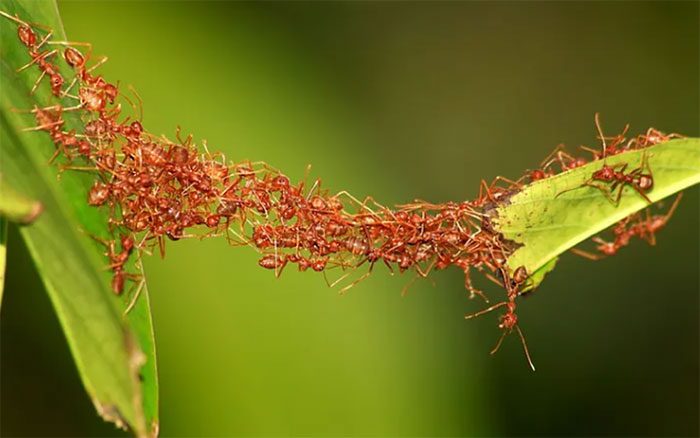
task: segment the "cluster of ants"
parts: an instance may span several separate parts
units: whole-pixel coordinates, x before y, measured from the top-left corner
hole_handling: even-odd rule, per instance
[[[102,240],[113,274],[111,287],[115,294],[123,294],[126,280],[132,280],[136,288],[126,312],[132,308],[144,283],[138,274],[127,273],[126,265],[134,251],[150,253],[156,246],[164,256],[166,240],[224,236],[231,245],[250,245],[260,253],[259,265],[280,275],[287,265],[296,265],[298,269],[324,272],[335,267],[345,272],[329,285],[335,286],[361,265],[368,264],[368,271],[341,289],[342,293],[369,275],[378,262],[392,271],[414,271],[417,277],[427,277],[431,271],[455,266],[463,272],[470,298],[478,296],[489,302],[483,292],[472,286],[471,270],[479,271],[507,290],[506,300],[465,317],[469,319],[505,306],[499,326],[504,332],[492,352],[496,352],[505,336],[515,330],[519,334],[530,366],[534,369],[516,314],[516,299],[530,277],[523,266],[510,272],[505,262],[517,247],[491,227],[491,211],[527,184],[586,164],[589,160],[568,154],[560,146],[538,167],[515,182],[498,176],[491,184],[482,181],[479,196],[471,201],[434,204],[419,200],[390,209],[369,198],[358,200],[346,192],[332,194],[322,188],[319,179],[307,189],[305,180],[295,184],[284,174],[262,162],[228,163],[223,155],[195,146],[190,135],[183,139],[178,128],[176,142],[147,133],[140,121],[122,116],[122,105],[116,101],[121,96],[137,110],[130,98],[120,94],[120,89],[93,72],[105,59],[88,68],[91,47],[87,44],[52,40],[50,29],[42,39],[37,34],[38,28],[0,10],[0,14],[17,23],[19,40],[27,49],[30,60],[19,72],[35,64],[41,73],[33,87],[32,94],[47,76],[55,104],[31,109],[37,125],[28,129],[47,132],[57,148],[51,162],[62,156],[60,170],[94,171],[95,181],[86,198],[91,206],[108,208],[113,240]],[[653,242],[655,232],[664,226],[679,201],[664,216],[632,215],[613,227],[614,241],[596,240],[600,255],[578,251],[591,259],[613,254],[635,236]],[[626,167],[603,166],[587,183],[602,190],[614,202],[619,202],[623,186],[632,186],[645,200],[654,180],[647,164],[626,173]],[[594,160],[659,143],[673,137],[652,129],[627,141],[623,134],[605,138],[596,119],[603,150],[589,149]],[[81,117],[80,128],[68,129],[64,115],[70,111]],[[72,71],[69,85],[57,64],[62,58]],[[89,48],[86,55],[74,47],[83,45]],[[67,100],[76,102],[71,106],[60,103]]]

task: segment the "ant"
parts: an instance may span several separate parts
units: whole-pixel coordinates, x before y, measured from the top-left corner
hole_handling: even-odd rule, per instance
[[[610,256],[614,255],[622,248],[628,245],[631,238],[636,236],[645,240],[652,246],[656,244],[656,239],[655,234],[664,227],[674,213],[682,197],[682,192],[676,198],[667,212],[662,215],[655,215],[651,216],[648,209],[646,211],[646,217],[643,221],[637,214],[628,217],[619,222],[613,229],[614,237],[614,241],[607,241],[599,237],[593,237],[593,242],[597,243],[596,250],[601,254],[596,254],[576,248],[571,249],[573,253],[592,260],[598,260],[606,256]],[[634,219],[638,220],[630,226],[628,226]]]
[[[575,157],[566,152],[564,144],[559,144],[543,161],[539,169],[534,170],[529,173],[531,180],[543,179],[550,176],[553,176],[555,172],[549,169],[554,163],[558,163],[562,172],[583,166],[583,165],[587,164],[587,160],[580,157]]]
[[[28,48],[28,52],[31,58],[31,61],[17,70],[18,73],[30,67],[35,64],[40,68],[41,74],[31,89],[30,94],[34,93],[44,77],[48,75],[50,79],[50,84],[52,92],[55,96],[60,96],[63,85],[65,81],[55,65],[46,60],[48,58],[57,54],[58,50],[52,50],[40,52],[41,47],[47,43],[53,34],[53,30],[47,29],[47,35],[37,43],[37,35],[30,25],[17,17],[0,10],[1,15],[17,23],[18,27],[17,31],[18,37],[22,44]]]
[[[135,304],[145,283],[143,277],[137,274],[132,274],[125,271],[125,266],[130,256],[136,247],[133,237],[125,234],[119,238],[121,250],[117,250],[115,239],[107,240],[88,233],[92,239],[106,247],[105,255],[110,259],[110,264],[106,267],[113,272],[111,283],[111,288],[114,293],[119,296],[123,294],[124,290],[125,282],[128,279],[139,283],[136,292],[132,298],[124,313],[128,314]]]
[[[628,142],[627,147],[640,149],[673,139],[684,138],[684,136],[676,133],[666,134],[654,128],[649,128],[646,133],[633,138]]]
[[[629,147],[629,143],[622,148],[618,147],[626,141],[625,135],[629,129],[630,125],[627,123],[622,132],[616,136],[612,137],[606,137],[603,133],[600,122],[599,113],[595,113],[594,117],[597,131],[598,131],[598,138],[601,142],[603,147],[603,151],[598,151],[581,145],[581,149],[585,150],[591,153],[595,160],[603,159],[607,157],[619,154],[626,151]]]
[[[501,273],[504,280],[504,285],[508,291],[508,299],[485,309],[472,314],[465,315],[465,319],[472,319],[504,306],[507,308],[506,312],[498,318],[500,322],[498,326],[503,332],[490,354],[495,354],[499,349],[505,337],[515,330],[519,336],[529,365],[534,372],[535,367],[532,361],[525,338],[518,324],[518,318],[515,312],[516,307],[515,300],[517,298],[520,287],[525,283],[529,276],[524,266],[520,266],[514,272],[512,277],[508,276],[504,268],[501,268]]]
[[[648,156],[643,153],[641,165],[628,173],[624,172],[630,163],[622,163],[612,166],[605,164],[598,170],[594,172],[590,179],[583,183],[581,186],[559,192],[555,197],[557,197],[564,193],[587,186],[598,189],[603,192],[610,202],[617,207],[619,205],[625,186],[630,186],[651,205],[651,200],[645,192],[649,192],[653,187],[654,182],[652,173],[648,163]],[[596,181],[609,184],[609,186],[593,183]],[[617,188],[617,196],[612,195]]]

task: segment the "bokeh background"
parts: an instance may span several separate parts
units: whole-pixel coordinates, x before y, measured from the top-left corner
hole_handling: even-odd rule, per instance
[[[561,141],[573,146],[594,143],[593,113],[599,111],[609,133],[616,133],[629,121],[635,133],[650,127],[699,136],[699,7],[697,2],[442,2],[245,2],[59,2],[69,38],[94,43],[95,53],[110,55],[103,74],[135,87],[145,102],[145,127],[172,136],[178,124],[233,160],[265,160],[298,180],[309,163],[326,187],[395,204],[418,198],[440,201],[474,198],[481,178],[516,176],[533,167]],[[487,354],[499,335],[496,314],[466,322],[462,314],[480,309],[480,303],[467,301],[460,272],[442,272],[414,285],[404,299],[399,292],[411,278],[380,269],[341,298],[319,275],[286,271],[280,279],[257,267],[254,251],[228,247],[224,241],[171,243],[165,259],[149,258],[147,265],[157,340],[161,391],[162,436],[300,435],[401,436],[577,435],[698,436],[700,211],[697,187],[689,192],[655,248],[637,242],[614,258],[596,263],[566,255],[544,284],[518,307],[537,372],[529,371],[516,337],[510,337],[495,358]],[[124,435],[99,419],[83,391],[58,322],[23,244],[14,229],[10,236],[8,277],[1,321],[1,435]]]

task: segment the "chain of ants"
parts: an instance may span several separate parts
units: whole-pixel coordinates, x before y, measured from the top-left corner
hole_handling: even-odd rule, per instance
[[[455,266],[463,271],[470,298],[478,296],[489,302],[484,293],[472,285],[471,274],[475,269],[506,289],[506,300],[473,314],[466,315],[467,320],[505,306],[506,311],[498,321],[503,333],[492,352],[497,351],[505,336],[515,330],[521,339],[530,366],[534,369],[516,314],[516,299],[530,277],[523,266],[509,273],[505,262],[516,246],[493,230],[488,212],[520,189],[522,184],[543,179],[586,164],[589,160],[571,155],[559,147],[539,166],[515,182],[498,176],[491,184],[482,181],[478,198],[470,201],[433,204],[419,200],[390,209],[369,198],[358,200],[346,192],[332,194],[322,188],[319,179],[307,189],[304,181],[295,184],[279,171],[261,162],[228,163],[222,154],[210,152],[205,143],[200,151],[189,136],[182,138],[178,129],[176,142],[149,134],[139,121],[122,116],[119,87],[92,73],[106,58],[89,68],[90,44],[52,41],[50,29],[40,39],[36,27],[0,10],[0,14],[18,24],[18,39],[27,49],[30,60],[19,72],[35,65],[41,72],[32,90],[32,94],[47,76],[55,100],[74,99],[74,106],[54,105],[30,110],[37,122],[31,130],[48,132],[57,149],[50,162],[62,157],[60,170],[92,171],[97,177],[86,199],[91,206],[110,208],[110,228],[119,236],[108,241],[93,237],[105,245],[112,276],[111,289],[121,295],[129,279],[135,288],[127,312],[133,307],[144,283],[140,276],[127,272],[126,265],[134,251],[150,253],[156,248],[164,255],[166,240],[224,236],[231,245],[249,245],[261,253],[259,265],[280,275],[287,265],[296,265],[299,270],[323,272],[337,267],[344,273],[329,285],[334,286],[347,278],[354,269],[367,263],[368,271],[341,289],[341,294],[369,275],[377,262],[385,265],[390,271],[414,271],[417,277],[427,277],[431,271]],[[634,214],[614,226],[612,242],[596,238],[597,253],[575,251],[591,259],[614,254],[636,236],[654,244],[655,233],[665,225],[678,204],[678,198],[666,215]],[[644,165],[627,173],[625,167],[604,166],[585,184],[599,188],[613,202],[619,202],[623,186],[631,186],[642,196],[654,186],[650,169]],[[624,134],[605,138],[595,115],[603,150],[585,148],[596,161],[628,150],[644,148],[677,136],[652,129],[627,141]],[[67,130],[63,114],[76,111],[84,122],[81,130]],[[56,63],[62,59],[74,71],[68,85]],[[86,55],[74,47],[88,46]],[[85,165],[74,164],[79,157]],[[133,101],[122,95],[134,108]]]

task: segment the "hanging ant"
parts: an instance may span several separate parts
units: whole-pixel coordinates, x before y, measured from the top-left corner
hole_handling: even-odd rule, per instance
[[[515,300],[517,298],[520,287],[525,283],[529,276],[524,266],[520,266],[514,272],[512,278],[507,275],[505,268],[501,268],[501,273],[504,280],[504,285],[508,292],[508,299],[483,310],[471,314],[465,315],[465,319],[472,319],[490,312],[501,307],[506,307],[506,312],[498,318],[500,322],[498,326],[503,332],[490,354],[495,354],[499,349],[505,337],[515,330],[519,336],[529,365],[534,372],[536,370],[531,358],[525,338],[518,324],[518,318],[515,312],[516,307]]]
[[[662,215],[655,215],[651,216],[648,209],[646,211],[646,218],[642,220],[639,213],[629,216],[617,223],[613,229],[614,239],[611,241],[607,241],[599,237],[595,237],[591,240],[597,244],[596,249],[600,254],[595,254],[574,247],[571,251],[576,254],[591,260],[598,260],[604,257],[614,255],[622,248],[628,245],[630,241],[633,237],[638,237],[644,239],[651,245],[656,245],[656,239],[655,234],[664,227],[674,213],[682,197],[682,192],[676,198],[667,212]]]

